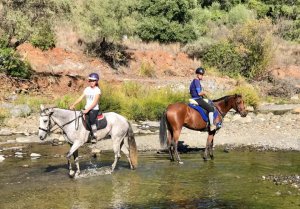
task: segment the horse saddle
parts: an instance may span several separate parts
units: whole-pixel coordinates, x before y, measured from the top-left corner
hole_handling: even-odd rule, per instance
[[[105,116],[101,113],[100,115],[99,113],[96,119],[96,122],[97,130],[105,128],[107,125],[107,121]]]
[[[205,122],[209,122],[208,113],[208,111],[204,109],[200,106],[198,104],[194,99],[189,99],[189,107],[193,108],[194,109],[199,112],[202,118]],[[214,110],[214,120],[216,119],[219,113],[218,112],[213,104],[211,100],[205,99],[204,99],[207,103],[213,106]]]
[[[96,122],[97,130],[103,129],[107,126],[107,122],[106,117],[102,114],[104,113],[100,113],[97,115]],[[85,120],[87,119],[83,117],[84,124],[86,124],[86,129],[89,130],[90,125],[88,120]]]

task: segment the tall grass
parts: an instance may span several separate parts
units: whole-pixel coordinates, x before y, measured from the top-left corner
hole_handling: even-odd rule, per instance
[[[146,86],[138,83],[132,82],[126,82],[118,86],[112,86],[108,83],[101,83],[100,86],[102,93],[100,101],[100,107],[103,112],[113,111],[119,113],[123,115],[129,119],[137,120],[156,120],[160,118],[165,109],[170,103],[179,102],[186,102],[188,98],[188,94],[181,92],[177,92],[168,87],[158,89],[158,88]]]

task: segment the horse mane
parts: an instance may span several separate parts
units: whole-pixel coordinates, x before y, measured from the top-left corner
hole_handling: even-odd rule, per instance
[[[227,106],[228,102],[228,100],[229,98],[234,96],[235,97],[243,97],[239,94],[233,94],[235,95],[230,95],[224,96],[218,99],[212,100],[213,102],[217,102],[225,100],[225,106]]]

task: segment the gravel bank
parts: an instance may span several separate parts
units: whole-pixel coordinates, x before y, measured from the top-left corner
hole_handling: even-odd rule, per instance
[[[300,118],[300,114],[287,113],[283,115],[274,115],[273,113],[263,114],[259,114],[249,113],[247,117],[243,118],[230,112],[224,120],[223,126],[215,136],[214,145],[250,146],[259,147],[265,147],[266,149],[295,150],[300,151],[300,135],[299,130]],[[182,141],[184,145],[193,148],[204,148],[206,143],[207,133],[202,133],[184,128],[180,137],[180,141]],[[159,140],[158,129],[154,133],[146,135],[137,135],[136,138],[138,149],[142,151],[155,150],[161,150]],[[95,147],[101,150],[111,150],[112,144],[110,140],[99,141],[96,145],[91,145],[91,147]],[[158,126],[159,122],[144,122],[144,127],[154,128]],[[135,132],[139,132],[139,128],[135,128]],[[135,123],[135,127],[138,127]]]

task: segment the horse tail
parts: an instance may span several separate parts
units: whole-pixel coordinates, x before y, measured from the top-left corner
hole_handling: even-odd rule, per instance
[[[161,147],[165,147],[167,144],[167,124],[168,120],[167,122],[166,112],[164,112],[161,118],[160,123],[159,135]]]
[[[131,124],[129,123],[131,122],[128,122],[129,126],[127,136],[128,136],[129,152],[129,156],[134,170],[136,168],[138,163],[137,156],[137,148],[135,139]]]

